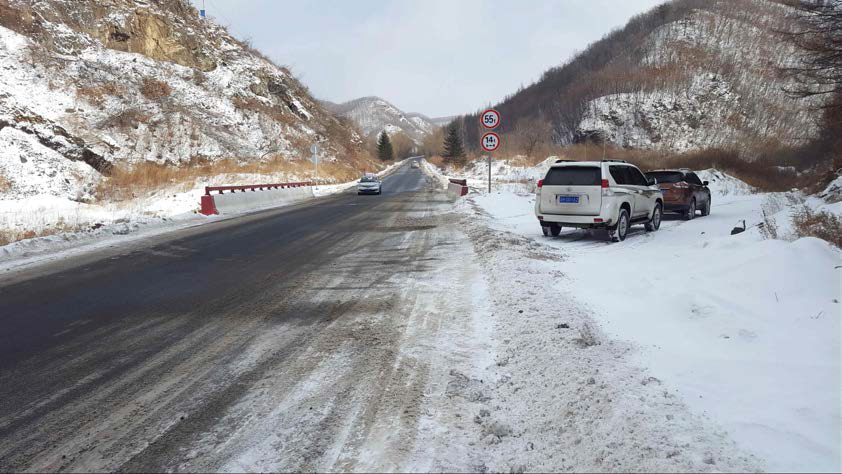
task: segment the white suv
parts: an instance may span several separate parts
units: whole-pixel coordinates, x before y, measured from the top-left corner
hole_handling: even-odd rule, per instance
[[[565,160],[558,160],[548,171],[544,180],[538,180],[535,207],[535,212],[545,235],[558,236],[562,227],[587,228],[606,228],[613,241],[624,241],[631,224],[644,223],[647,231],[656,231],[660,226],[663,210],[663,198],[654,180],[650,180],[635,166],[624,161],[612,160],[581,162]]]

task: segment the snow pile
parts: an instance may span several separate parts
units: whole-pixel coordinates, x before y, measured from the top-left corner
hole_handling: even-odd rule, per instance
[[[487,215],[486,224],[497,230],[516,234],[555,250],[566,259],[556,267],[567,278],[558,278],[552,291],[571,296],[562,307],[585,304],[608,336],[616,340],[628,341],[637,347],[633,360],[678,395],[695,412],[722,426],[742,447],[765,459],[769,469],[788,471],[840,471],[840,463],[840,315],[842,311],[841,253],[825,242],[810,237],[790,242],[765,238],[759,226],[766,207],[781,219],[801,201],[785,195],[722,195],[713,201],[712,215],[691,221],[665,219],[660,232],[648,233],[636,226],[625,242],[610,245],[603,235],[569,229],[556,239],[544,238],[533,214],[534,198],[501,191],[471,198],[480,213],[464,208],[475,216]],[[749,231],[731,237],[732,226],[745,218]],[[509,276],[512,281],[534,278],[521,269]]]
[[[715,169],[707,169],[696,173],[702,181],[708,181],[708,188],[710,189],[712,196],[731,196],[748,195],[757,191],[754,188],[741,180]]]
[[[758,460],[740,450],[728,436],[706,419],[693,413],[670,385],[635,362],[633,345],[601,332],[591,311],[571,286],[571,256],[541,244],[534,237],[538,222],[531,216],[532,235],[520,235],[500,229],[497,223],[508,223],[530,212],[527,199],[509,192],[477,195],[457,203],[466,214],[458,226],[470,236],[487,286],[489,312],[482,317],[493,330],[495,363],[470,372],[454,373],[446,391],[461,404],[466,399],[473,408],[460,413],[459,428],[474,435],[469,444],[477,458],[470,470],[480,472],[731,472],[757,471],[762,467]],[[446,464],[435,470],[454,471],[460,466]],[[602,269],[611,271],[617,264]],[[512,202],[524,205],[504,205]]]

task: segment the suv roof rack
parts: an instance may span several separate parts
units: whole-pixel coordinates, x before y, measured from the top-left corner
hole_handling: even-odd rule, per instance
[[[575,162],[576,162],[576,160],[560,159],[558,159],[554,162],[557,163]]]
[[[609,159],[600,160],[603,162],[614,162],[625,163],[629,163],[625,160]]]
[[[682,168],[678,168],[679,171],[686,171],[691,172],[693,171],[689,168],[683,167]]]

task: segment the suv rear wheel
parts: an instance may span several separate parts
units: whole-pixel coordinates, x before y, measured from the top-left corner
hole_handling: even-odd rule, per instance
[[[548,226],[542,226],[542,231],[544,236],[551,236],[556,237],[560,234],[561,230],[561,226],[557,224],[553,224]]]
[[[704,205],[701,210],[701,214],[702,216],[706,216],[710,215],[711,207],[711,199],[709,198]]]
[[[685,221],[686,220],[691,220],[695,218],[696,212],[696,202],[694,197],[691,201],[690,205],[684,216]]]
[[[616,228],[610,230],[609,234],[611,238],[614,242],[619,242],[625,240],[627,234],[630,226],[629,215],[628,211],[624,208],[620,210],[618,218],[618,222]]]
[[[656,206],[653,212],[652,219],[645,224],[645,229],[650,232],[658,230],[660,226],[662,218],[662,207],[660,203],[656,205]]]

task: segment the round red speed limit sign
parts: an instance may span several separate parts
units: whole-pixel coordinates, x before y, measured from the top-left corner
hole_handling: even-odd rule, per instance
[[[500,139],[499,135],[493,132],[489,132],[484,134],[481,138],[481,146],[484,151],[488,152],[492,152],[496,150],[500,145]]]
[[[488,109],[480,115],[480,119],[482,126],[488,129],[493,129],[498,127],[500,123],[500,113],[493,109]]]

